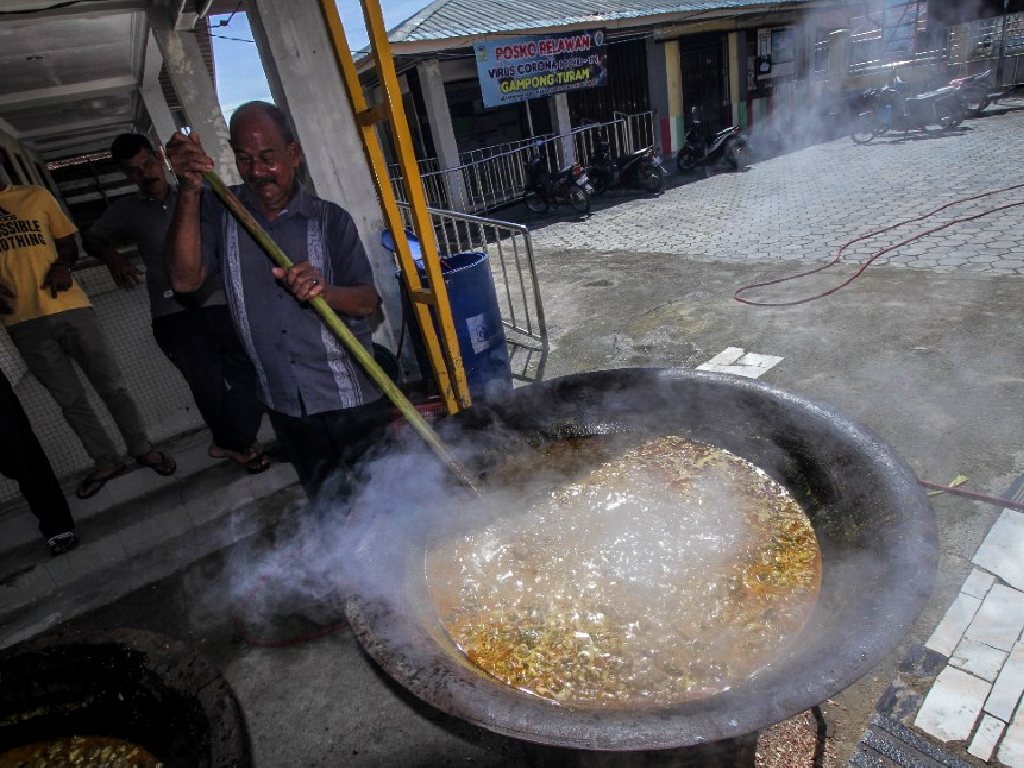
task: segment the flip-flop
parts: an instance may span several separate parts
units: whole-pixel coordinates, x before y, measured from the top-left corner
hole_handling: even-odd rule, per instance
[[[246,469],[250,474],[258,474],[270,468],[271,460],[263,452],[262,446],[257,442],[247,450],[243,452],[237,452],[222,448],[212,443],[208,449],[208,455],[213,459],[229,458]]]
[[[87,499],[96,495],[108,481],[117,477],[123,474],[127,471],[127,465],[122,464],[120,467],[107,474],[102,474],[96,470],[89,473],[76,488],[76,496],[80,499]]]
[[[150,468],[160,476],[169,476],[174,474],[176,470],[176,464],[173,459],[162,452],[156,451],[152,451],[149,453],[156,453],[159,459],[155,461],[151,460],[147,460],[146,456],[134,457],[139,465]]]
[[[270,468],[272,462],[269,456],[264,453],[260,453],[245,463],[245,466],[248,473],[253,474],[258,474],[263,472]]]

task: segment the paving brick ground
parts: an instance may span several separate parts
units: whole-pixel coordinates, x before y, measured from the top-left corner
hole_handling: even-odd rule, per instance
[[[637,199],[603,208],[599,202],[585,222],[568,218],[546,223],[543,216],[525,220],[535,227],[534,241],[537,247],[599,251],[632,250],[683,255],[690,258],[735,261],[793,260],[810,261],[831,258],[841,243],[898,221],[921,215],[951,201],[1024,182],[1018,159],[1024,156],[1024,98],[1002,102],[979,119],[964,122],[956,131],[886,135],[864,146],[843,138],[754,163],[745,172],[722,172],[671,188],[658,199]],[[1024,218],[1019,207],[944,230],[889,253],[875,262],[942,271],[964,270],[998,275],[1024,275]],[[847,251],[849,260],[856,260],[919,231],[1002,204],[1024,200],[1024,189],[951,207],[925,223],[911,225],[858,244]]]

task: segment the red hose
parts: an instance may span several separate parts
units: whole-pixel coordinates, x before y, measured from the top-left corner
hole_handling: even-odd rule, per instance
[[[840,246],[834,258],[824,265],[792,275],[767,281],[745,285],[735,291],[733,297],[738,302],[753,306],[792,306],[810,302],[837,292],[854,281],[878,258],[888,252],[956,224],[978,219],[996,212],[1023,205],[1024,201],[1006,204],[975,214],[958,218],[914,235],[898,243],[881,249],[870,255],[851,277],[835,286],[814,295],[790,301],[778,302],[763,302],[742,298],[741,294],[753,289],[775,285],[794,280],[824,271],[841,262],[844,250],[854,244],[874,237],[904,225],[922,221],[950,207],[982,198],[1007,192],[1024,187],[1024,183],[1011,186],[952,201],[920,216],[904,220],[846,242]]]
[[[929,488],[987,503],[1008,508],[1024,511],[1024,503],[964,490],[958,487],[951,487],[923,480],[919,480],[920,485]]]

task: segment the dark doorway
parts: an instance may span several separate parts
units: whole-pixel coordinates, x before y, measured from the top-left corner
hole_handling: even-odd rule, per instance
[[[567,96],[573,126],[578,126],[590,122],[606,122],[615,119],[615,113],[636,114],[650,110],[648,83],[646,41],[641,39],[623,42],[611,41],[607,44],[608,76],[607,85],[570,91]]]
[[[528,109],[532,121],[533,135],[543,135],[552,132],[552,124],[547,99],[541,98],[501,105],[489,108],[484,107],[479,80],[473,79],[445,82],[445,89],[455,137],[460,153],[530,138],[530,121],[526,118]]]
[[[690,35],[680,39],[680,49],[684,112],[687,128],[691,121],[691,108],[697,107],[706,131],[711,134],[733,123],[728,91],[728,70],[727,39],[725,34]]]

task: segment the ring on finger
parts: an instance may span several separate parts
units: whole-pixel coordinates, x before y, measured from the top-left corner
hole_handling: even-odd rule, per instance
[[[311,280],[311,286],[315,287],[319,285],[321,281],[317,278],[315,278]]]

